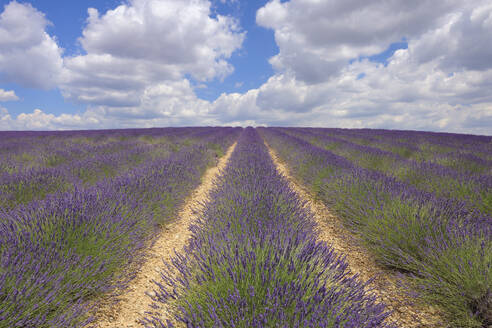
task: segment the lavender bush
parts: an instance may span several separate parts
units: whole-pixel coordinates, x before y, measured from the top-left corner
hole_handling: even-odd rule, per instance
[[[123,167],[117,162],[112,165],[117,168],[115,174],[101,175],[91,184],[81,183],[70,175],[75,164],[60,171],[65,183],[69,180],[73,182],[68,191],[49,189],[43,197],[0,209],[0,327],[84,327],[90,320],[87,315],[87,305],[99,295],[125,285],[132,274],[125,270],[129,264],[138,262],[142,251],[158,226],[170,220],[191,190],[199,184],[200,178],[207,166],[215,164],[218,148],[222,151],[232,143],[241,129],[223,128],[187,128],[180,130],[122,130],[105,132],[27,133],[23,138],[36,145],[36,138],[54,138],[50,144],[64,145],[68,136],[90,140],[94,147],[107,150],[102,153],[96,153],[96,159],[84,162],[97,164],[105,161],[108,152],[118,153],[118,142],[110,141],[111,147],[99,146],[110,138],[127,145],[143,138],[143,149],[149,140],[165,138],[169,142],[189,140],[188,142],[179,142],[174,150],[159,153],[156,157],[146,153],[146,160],[131,168],[133,149],[123,156],[129,160]],[[76,163],[83,157],[91,156],[89,151],[76,152],[72,155],[61,149],[56,155],[63,159],[50,168],[57,169],[69,162]],[[9,165],[17,168],[19,177],[34,168],[26,168],[12,160]],[[37,190],[46,190],[44,186],[39,186]],[[10,193],[6,192],[2,196],[10,197]],[[42,172],[41,166],[37,172]]]
[[[440,197],[455,198],[469,202],[471,207],[479,209],[488,215],[492,215],[492,175],[481,174],[465,171],[458,171],[450,167],[438,164],[438,160],[417,161],[406,159],[399,155],[373,146],[373,137],[368,136],[366,144],[362,145],[332,135],[332,129],[296,129],[292,128],[282,130],[283,132],[294,135],[315,145],[328,150],[353,162],[358,166],[371,170],[376,170],[414,186],[420,189],[431,192]]]
[[[487,327],[492,324],[492,219],[466,202],[452,198],[445,198],[380,172],[360,167],[357,162],[335,154],[294,136],[296,131],[286,134],[286,129],[260,129],[263,136],[299,178],[312,188],[314,194],[336,212],[353,231],[357,233],[381,263],[409,274],[413,291],[419,292],[421,296],[439,305],[446,311],[450,324],[454,327]]]
[[[203,218],[191,228],[193,233],[191,241],[183,254],[179,253],[162,273],[162,283],[158,283],[155,300],[157,304],[164,304],[174,310],[176,321],[184,323],[188,327],[390,327],[384,322],[387,315],[382,304],[377,302],[374,296],[367,292],[366,285],[348,271],[346,261],[324,243],[315,241],[312,218],[283,177],[278,174],[266,148],[255,129],[247,128],[242,135],[227,167],[218,181],[210,202],[206,203]],[[172,323],[164,320],[156,313],[146,318],[147,325],[155,327],[173,327]]]

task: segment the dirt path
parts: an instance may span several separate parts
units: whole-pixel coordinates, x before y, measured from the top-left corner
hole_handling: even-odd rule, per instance
[[[265,142],[272,158],[277,167],[278,171],[286,177],[294,191],[305,201],[308,208],[314,215],[318,228],[318,238],[334,248],[340,254],[345,255],[351,271],[358,274],[365,282],[373,277],[374,281],[371,286],[380,300],[384,302],[393,313],[388,321],[395,323],[397,327],[406,328],[442,328],[446,327],[436,309],[429,306],[415,305],[409,304],[407,297],[396,286],[397,279],[395,274],[377,264],[372,256],[361,246],[356,237],[343,227],[341,220],[332,214],[326,206],[320,201],[314,200],[308,191],[290,175],[287,166],[280,161],[275,152]]]
[[[202,178],[202,183],[192,194],[188,199],[178,215],[178,219],[164,227],[163,231],[149,250],[143,265],[140,267],[135,279],[131,281],[129,286],[119,297],[119,303],[105,304],[95,315],[97,319],[93,327],[102,328],[130,328],[145,327],[139,322],[143,317],[145,312],[154,310],[150,307],[152,302],[146,292],[151,293],[154,288],[153,280],[159,281],[160,277],[159,270],[161,269],[163,259],[167,261],[174,255],[174,249],[179,250],[183,248],[190,237],[192,233],[187,229],[190,225],[199,214],[194,210],[199,208],[199,204],[207,199],[213,186],[213,182],[221,170],[224,169],[237,143],[234,143],[228,150],[226,154],[220,159],[217,166],[208,169]]]

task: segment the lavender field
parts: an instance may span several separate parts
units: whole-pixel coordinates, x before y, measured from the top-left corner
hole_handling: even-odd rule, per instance
[[[86,325],[87,302],[128,282],[132,275],[127,269],[139,259],[144,247],[158,228],[173,218],[177,209],[191,190],[199,184],[201,175],[208,166],[215,164],[216,157],[223,155],[223,149],[233,142],[241,130],[230,128],[209,128],[100,131],[94,132],[1,133],[0,189],[0,327],[73,327]]]
[[[164,258],[159,270],[160,277],[147,297],[153,309],[137,320],[142,327],[429,327],[479,328],[492,326],[492,137],[411,131],[299,128],[227,128],[196,127],[182,128],[49,132],[0,132],[0,327],[101,327],[96,312],[102,298],[114,297],[131,287],[148,251],[161,231],[179,219],[180,210],[201,183],[206,171],[233,149],[225,167],[214,181],[210,195],[197,210],[199,218],[188,227],[192,234],[183,249],[176,249],[173,258]],[[328,242],[321,240],[317,220],[305,205],[307,200],[295,192],[269,153],[274,152],[311,199],[329,209],[346,229],[346,235],[336,237],[357,242],[386,274],[398,277],[398,293],[421,305],[437,308],[438,324],[425,324],[426,319],[409,326],[378,293],[370,279],[360,278],[348,255],[338,251]]]
[[[266,141],[273,147],[301,181],[312,190],[313,194],[333,210],[354,233],[358,235],[368,250],[382,265],[406,275],[411,294],[430,303],[439,305],[447,322],[442,322],[442,327],[489,327],[492,323],[492,137],[405,131],[327,129],[269,128],[260,130]]]

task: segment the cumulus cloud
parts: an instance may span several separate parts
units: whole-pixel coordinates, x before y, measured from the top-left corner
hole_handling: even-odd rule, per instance
[[[182,80],[157,84],[147,87],[141,96],[141,102],[139,106],[114,107],[101,105],[90,109],[91,114],[104,124],[112,124],[117,120],[121,126],[146,126],[193,125],[202,125],[201,122],[205,122],[209,124],[218,123],[209,117],[209,102],[197,98],[187,78]]]
[[[9,114],[7,109],[1,106],[0,107],[0,130],[9,130],[13,129],[12,125],[11,124],[11,117]]]
[[[13,101],[19,100],[18,96],[17,96],[13,90],[7,91],[1,88],[0,89],[0,102]]]
[[[29,4],[24,4],[13,1],[5,6],[4,10],[0,15],[0,79],[9,82],[17,83],[23,86],[45,89],[49,89],[55,87],[59,81],[60,75],[63,69],[62,50],[58,46],[55,38],[46,33],[45,29],[51,23],[38,11]]]
[[[61,58],[62,51],[57,45],[55,40],[45,32],[49,24],[44,15],[29,4],[22,4],[14,1],[7,5],[0,19],[0,74],[12,82],[27,86],[46,88],[57,85],[66,99],[89,105],[84,115],[66,115],[56,116],[37,109],[32,114],[22,114],[14,119],[9,116],[9,123],[16,129],[28,126],[49,128],[66,126],[97,127],[167,125],[218,122],[208,116],[210,103],[197,98],[190,80],[200,83],[215,79],[222,79],[232,72],[234,68],[227,62],[233,53],[241,47],[245,35],[234,18],[212,14],[210,0],[131,0],[103,13],[92,8],[88,9],[88,18],[79,41],[83,49],[83,54]]]
[[[36,109],[31,113],[21,113],[15,119],[11,116],[6,108],[0,106],[0,130],[54,130],[77,129],[97,128],[101,125],[96,119],[87,114],[81,115],[64,114],[56,115],[43,112],[41,109]]]
[[[373,2],[361,1],[321,1],[295,0],[284,2],[272,0],[257,12],[257,24],[273,29],[280,52],[270,60],[277,72],[263,86],[244,95],[221,96],[215,110],[251,106],[259,121],[274,125],[299,125],[420,129],[483,133],[491,134],[486,123],[492,119],[492,98],[489,91],[492,85],[491,62],[492,6],[486,1],[420,1],[411,3],[401,0]],[[386,65],[369,61],[366,57],[382,52],[392,43],[404,39],[408,41],[408,48],[396,51]]]
[[[143,127],[177,125],[274,125],[340,127],[357,128],[365,127],[434,130],[489,134],[492,123],[492,51],[492,5],[486,0],[407,1],[403,0],[375,1],[351,0],[347,1],[273,0],[257,11],[256,21],[260,25],[273,30],[279,53],[269,60],[276,72],[261,86],[243,93],[225,93],[212,102],[198,98],[194,89],[212,79],[222,79],[234,70],[228,61],[234,51],[240,48],[245,37],[236,20],[211,13],[211,2],[207,0],[131,0],[103,14],[91,8],[80,41],[85,54],[63,58],[62,68],[57,70],[58,85],[67,99],[88,104],[87,110],[81,114],[52,115],[39,110],[12,118],[6,109],[0,109],[0,128],[70,128]],[[25,26],[24,48],[49,40],[56,46],[56,40],[44,32],[48,22],[30,6],[12,2],[15,10],[32,14],[38,35]],[[408,42],[408,48],[397,50],[384,64],[372,61],[368,57],[382,52],[392,44],[402,40]],[[0,27],[0,46],[7,39]],[[4,57],[0,57],[0,72],[7,76],[1,63]]]
[[[492,75],[491,62],[492,6],[485,1],[467,3],[451,1],[438,2],[422,1],[413,4],[403,1],[373,2],[351,1],[347,2],[294,0],[283,2],[273,0],[257,11],[257,23],[273,29],[280,52],[270,60],[277,73],[260,87],[243,94],[222,95],[213,105],[213,111],[220,112],[228,120],[253,118],[258,122],[274,125],[312,126],[362,128],[360,127],[436,130],[490,134],[492,118]],[[408,49],[400,49],[389,58],[386,64],[370,61],[366,57],[384,50],[392,43],[403,38],[408,41]],[[252,113],[251,117],[243,112]]]
[[[492,3],[488,2],[471,2],[468,7],[464,7],[450,15],[449,20],[439,28],[428,31],[418,38],[411,41],[415,59],[420,63],[440,57],[442,58],[440,65],[441,70],[449,72],[464,70],[469,70],[482,71],[492,68],[492,41],[491,37],[492,27]]]
[[[85,50],[91,54],[110,54],[116,58],[144,60],[173,67],[180,72],[185,72],[201,80],[227,75],[233,69],[223,60],[230,57],[233,52],[242,45],[243,34],[237,33],[239,29],[235,20],[231,18],[219,15],[215,19],[210,17],[210,5],[209,1],[143,0],[134,0],[128,5],[122,5],[100,16],[96,9],[89,9],[88,25],[83,32],[81,42]]]
[[[223,78],[232,72],[233,68],[227,61],[235,50],[241,47],[245,33],[241,32],[235,19],[219,15],[211,17],[210,2],[205,0],[133,0],[103,14],[92,8],[88,10],[87,24],[79,40],[87,54],[65,58],[67,72],[62,88],[64,95],[69,99],[94,105],[118,107],[140,106],[149,89],[166,82],[170,87],[188,75],[198,81],[205,81],[217,78]],[[181,90],[175,90],[178,95]]]
[[[273,29],[275,33],[275,39],[280,49],[279,54],[272,58],[270,62],[279,71],[292,71],[298,79],[311,83],[316,83],[327,79],[338,73],[351,59],[380,53],[388,47],[390,43],[399,41],[405,38],[411,39],[439,25],[461,1],[457,0],[436,1],[426,0],[409,2],[404,0],[378,1],[353,0],[347,1],[327,1],[293,0],[286,2],[275,0],[268,3],[257,12],[257,23],[262,26]]]
[[[444,131],[490,134],[490,124],[492,120],[492,99],[485,86],[492,82],[489,71],[479,73],[466,71],[450,76],[439,70],[439,60],[420,65],[412,65],[412,59],[407,50],[400,50],[391,58],[387,66],[366,60],[354,63],[346,67],[334,78],[321,83],[309,84],[290,75],[276,74],[258,89],[251,90],[244,94],[222,95],[214,104],[214,110],[223,113],[218,115],[228,120],[254,118],[257,122],[272,125],[361,128],[365,127],[380,128]],[[362,79],[358,78],[361,73],[367,74]]]

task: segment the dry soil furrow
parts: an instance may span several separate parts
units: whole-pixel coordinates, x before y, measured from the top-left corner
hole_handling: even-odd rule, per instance
[[[217,166],[208,169],[202,178],[202,182],[198,188],[194,190],[192,194],[185,203],[184,207],[180,211],[176,220],[165,227],[163,229],[153,245],[147,252],[146,257],[135,278],[130,283],[127,289],[118,297],[119,302],[105,305],[95,313],[96,321],[94,326],[98,328],[114,328],[145,327],[139,322],[147,311],[154,311],[151,307],[152,301],[146,294],[146,292],[151,293],[154,288],[153,280],[159,281],[163,260],[169,261],[174,254],[174,250],[181,250],[186,244],[192,233],[187,229],[199,214],[196,210],[200,204],[207,200],[214,185],[213,181],[225,167],[237,143],[234,143],[228,150],[226,154],[220,159]]]
[[[322,202],[314,199],[305,187],[290,175],[288,168],[278,157],[273,149],[267,145],[271,156],[279,172],[286,177],[292,188],[306,204],[308,208],[314,215],[317,225],[317,234],[318,238],[334,248],[340,254],[345,255],[351,272],[358,274],[364,281],[374,279],[371,287],[380,300],[384,302],[393,313],[388,320],[395,323],[397,327],[408,328],[442,328],[446,327],[436,308],[417,304],[410,304],[409,300],[397,286],[396,274],[378,265],[373,257],[361,246],[356,237],[345,228],[340,219],[333,215]]]

